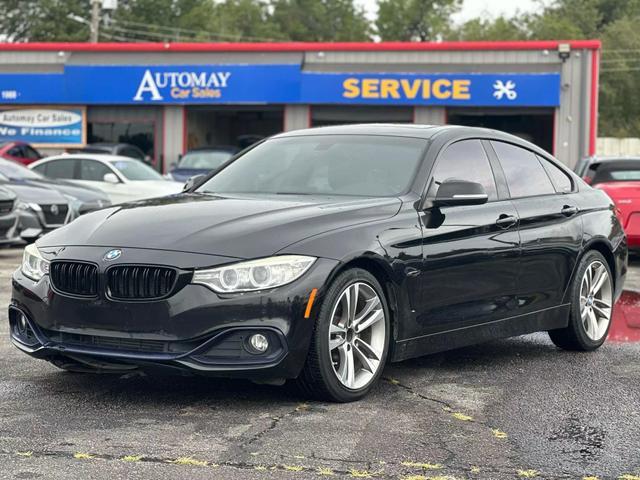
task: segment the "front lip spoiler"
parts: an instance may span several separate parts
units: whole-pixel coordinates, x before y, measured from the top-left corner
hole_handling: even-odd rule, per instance
[[[26,353],[38,357],[45,357],[51,354],[74,354],[113,359],[136,363],[176,363],[197,370],[207,371],[236,370],[255,370],[275,367],[285,359],[289,351],[286,339],[280,330],[272,327],[257,326],[233,327],[220,330],[189,351],[177,354],[153,353],[142,353],[134,351],[118,350],[112,350],[104,348],[90,348],[81,346],[58,343],[48,339],[24,310],[11,303],[8,310],[15,310],[25,317],[37,340],[36,344],[30,345],[24,344],[11,333],[10,338],[14,346]],[[282,351],[274,358],[270,358],[268,362],[257,360],[253,362],[242,361],[232,362],[209,362],[199,361],[196,357],[210,348],[219,340],[230,333],[239,330],[268,330],[276,334],[282,345]]]

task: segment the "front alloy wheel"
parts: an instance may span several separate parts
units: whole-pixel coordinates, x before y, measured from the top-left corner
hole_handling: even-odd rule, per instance
[[[390,331],[390,322],[389,311],[383,288],[374,276],[366,270],[355,268],[343,272],[332,282],[324,295],[317,315],[312,339],[304,368],[297,380],[298,385],[306,395],[321,399],[343,402],[358,400],[367,394],[381,375],[387,356]]]
[[[385,315],[380,298],[373,288],[365,283],[357,282],[351,284],[343,291],[333,309],[329,331],[329,348],[334,372],[341,383],[349,389],[358,389],[367,385],[376,374],[380,367],[386,339],[386,330]]]

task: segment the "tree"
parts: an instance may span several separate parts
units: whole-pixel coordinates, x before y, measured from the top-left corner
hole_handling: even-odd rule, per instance
[[[262,41],[287,39],[285,32],[281,31],[272,20],[270,12],[270,5],[264,1],[246,0],[226,0],[221,3],[217,3],[214,8],[214,19],[213,30],[223,38],[228,38],[229,40]]]
[[[210,32],[214,17],[214,3],[210,0],[119,0],[118,5],[111,18],[112,21],[107,21],[103,29],[103,36],[108,39],[119,40],[181,41],[212,40],[206,35]]]
[[[600,134],[604,136],[640,136],[640,98],[637,94],[640,77],[640,32],[638,28],[640,16],[621,18],[608,25],[603,36],[604,52],[601,71],[600,106]]]
[[[461,27],[452,30],[448,37],[451,40],[480,41],[495,41],[518,40],[526,39],[527,33],[521,24],[515,19],[500,16],[494,19],[484,19],[478,18],[467,21]]]
[[[295,41],[365,41],[371,39],[371,27],[363,9],[355,6],[353,0],[272,0],[273,13],[271,18],[275,26],[284,38]]]
[[[88,25],[79,24],[68,16],[75,15],[84,18],[89,18],[90,3],[86,0],[4,0],[2,4],[2,15],[0,15],[0,32],[10,41],[20,42],[27,41],[86,41],[90,35]]]
[[[378,16],[375,23],[379,37],[385,41],[437,41],[450,32],[450,16],[461,8],[461,0],[379,0],[378,7]]]

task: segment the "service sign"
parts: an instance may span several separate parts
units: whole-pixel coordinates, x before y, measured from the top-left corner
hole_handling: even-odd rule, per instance
[[[38,146],[82,146],[85,142],[85,108],[74,108],[20,108],[0,109],[0,141],[23,141]]]
[[[304,72],[303,77],[301,99],[310,103],[380,104],[486,106],[558,106],[560,99],[560,75],[555,73],[543,74],[449,74],[381,73],[353,74]]]

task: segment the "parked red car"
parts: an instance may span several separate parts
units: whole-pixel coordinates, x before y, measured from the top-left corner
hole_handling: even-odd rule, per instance
[[[615,160],[609,159],[605,161],[591,163],[583,179],[589,184],[606,192],[614,202],[618,210],[617,214],[627,235],[629,249],[640,250],[640,159],[625,159]]]
[[[18,141],[12,141],[8,142],[0,143],[0,157],[9,160],[26,165],[42,158],[42,155],[34,148],[27,143]]]

